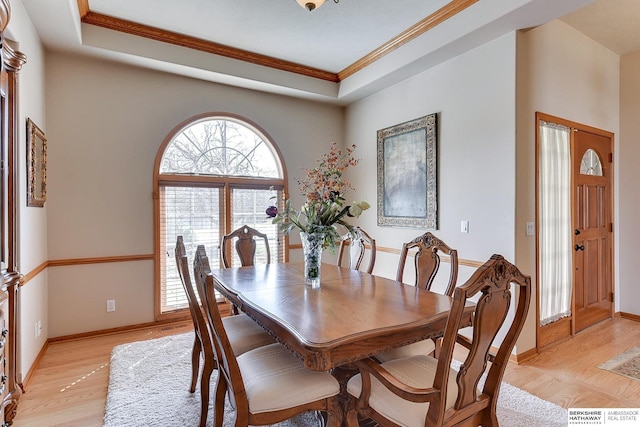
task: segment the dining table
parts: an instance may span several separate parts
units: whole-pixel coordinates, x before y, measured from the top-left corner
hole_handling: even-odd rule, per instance
[[[304,263],[290,262],[211,270],[216,290],[260,325],[277,340],[297,354],[310,370],[327,371],[372,356],[387,350],[422,340],[442,336],[453,299],[447,296],[383,277],[356,270],[325,263],[321,264],[321,284],[316,289],[306,284],[304,278]],[[469,308],[461,326],[471,325],[472,303],[468,303]]]
[[[422,340],[442,336],[453,301],[450,297],[387,278],[326,263],[321,264],[321,281],[318,288],[304,284],[304,263],[289,262],[211,270],[216,290],[255,321],[302,360],[308,369],[319,371],[330,371],[338,380],[346,400],[346,381],[356,373],[352,363],[387,350]],[[470,303],[469,310],[465,311],[462,326],[470,326],[474,304]]]

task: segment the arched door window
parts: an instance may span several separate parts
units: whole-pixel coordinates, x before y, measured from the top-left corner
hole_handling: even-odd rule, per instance
[[[268,235],[272,262],[285,262],[285,240],[278,229],[265,214],[265,208],[284,199],[286,172],[276,146],[259,127],[245,119],[231,115],[206,114],[190,119],[175,128],[165,140],[157,155],[155,173],[157,233],[156,244],[157,291],[156,318],[165,318],[173,312],[187,307],[186,297],[175,264],[174,252],[177,235],[182,235],[188,255],[191,260],[198,245],[205,245],[212,269],[222,267],[219,247],[222,236],[244,225],[248,225]],[[266,262],[259,251],[255,263]],[[234,254],[233,264],[239,266],[239,261]]]
[[[602,164],[600,158],[594,149],[588,148],[584,153],[580,165],[580,174],[587,175],[598,176],[602,176]]]

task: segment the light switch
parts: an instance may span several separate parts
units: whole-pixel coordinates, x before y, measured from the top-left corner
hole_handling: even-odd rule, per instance
[[[535,235],[535,224],[532,222],[527,222],[526,225],[526,234],[527,236],[531,236]]]
[[[469,221],[464,220],[462,221],[461,222],[461,233],[469,233]]]

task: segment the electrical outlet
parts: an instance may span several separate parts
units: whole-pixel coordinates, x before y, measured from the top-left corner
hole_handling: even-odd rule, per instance
[[[107,300],[106,304],[107,304],[106,312],[112,312],[116,311],[115,300]]]

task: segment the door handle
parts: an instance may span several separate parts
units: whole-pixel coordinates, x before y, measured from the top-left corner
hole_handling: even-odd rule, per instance
[[[574,233],[575,235],[579,235],[581,233],[579,229],[575,229]]]
[[[576,244],[574,247],[575,251],[581,250],[584,251],[584,245],[580,245]]]

